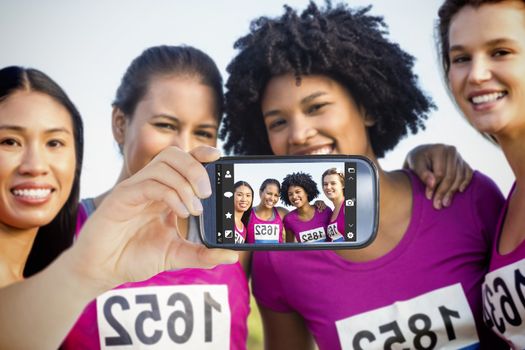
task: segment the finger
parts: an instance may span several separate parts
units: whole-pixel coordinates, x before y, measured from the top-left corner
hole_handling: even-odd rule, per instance
[[[441,209],[444,196],[451,187],[454,182],[456,174],[456,164],[455,148],[448,148],[445,151],[445,157],[443,157],[445,160],[443,167],[443,175],[441,180],[438,184],[434,196],[434,201],[433,199],[434,208]]]
[[[164,203],[179,217],[187,217],[189,214],[189,210],[181,200],[177,192],[163,184],[153,179],[148,179],[132,186],[120,186],[122,183],[118,185],[100,206],[101,212],[111,216],[110,219],[113,221],[127,221],[144,211],[146,207],[154,202],[160,202]]]
[[[212,147],[206,146],[201,146],[188,153],[176,147],[170,147],[162,151],[153,161],[164,162],[184,177],[191,186],[195,194],[200,198],[205,198],[212,194],[209,178],[206,170],[201,163],[216,160],[220,155],[219,151]]]
[[[464,172],[465,174],[463,162],[459,162],[461,163],[457,164],[455,178],[453,183],[446,193],[443,199],[442,203],[444,207],[448,207],[451,205],[454,195],[459,189],[462,182],[464,178]]]
[[[166,259],[165,268],[169,270],[185,268],[191,267],[196,268],[210,268],[220,264],[230,264],[238,261],[238,253],[232,250],[218,249],[210,249],[200,244],[194,243],[181,239],[174,239],[172,245],[171,245]]]
[[[202,212],[202,206],[199,199],[194,192],[192,186],[182,174],[175,170],[168,164],[160,160],[154,160],[138,173],[130,178],[122,182],[122,186],[126,187],[129,191],[140,190],[140,187],[152,180],[166,187],[166,191],[170,192],[175,191],[189,213],[193,215],[200,215]]]
[[[463,176],[464,178],[459,187],[459,191],[462,192],[464,192],[466,188],[467,188],[471,181],[473,176],[473,170],[468,163],[464,162],[465,167],[464,168],[464,174]]]

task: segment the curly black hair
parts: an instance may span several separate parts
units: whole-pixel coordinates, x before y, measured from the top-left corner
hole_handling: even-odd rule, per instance
[[[286,4],[284,14],[277,18],[261,17],[252,21],[249,34],[237,40],[233,47],[241,50],[227,67],[228,74],[225,115],[219,137],[225,141],[223,147],[227,153],[244,154],[272,154],[261,110],[262,95],[267,84],[272,77],[289,73],[298,77],[315,74],[327,76],[341,84],[349,91],[355,100],[376,122],[368,130],[374,154],[381,158],[387,150],[391,150],[407,132],[408,128],[413,134],[424,127],[424,121],[434,106],[431,100],[419,89],[416,76],[412,71],[414,58],[386,38],[388,31],[383,18],[367,14],[371,6],[353,10],[343,3],[333,6],[328,0],[324,8],[320,8],[313,2],[300,14]]]
[[[308,202],[310,202],[316,198],[320,193],[315,182],[310,174],[307,174],[302,172],[298,172],[287,175],[283,180],[280,193],[280,197],[283,202],[288,206],[294,205],[289,201],[288,195],[288,191],[291,186],[295,186],[302,187],[305,191],[307,195]]]

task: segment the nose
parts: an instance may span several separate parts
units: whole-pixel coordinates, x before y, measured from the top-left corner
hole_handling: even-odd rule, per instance
[[[477,58],[473,57],[471,63],[468,77],[468,81],[473,84],[479,84],[488,80],[490,80],[491,76],[491,72],[489,64],[484,58],[478,57]]]
[[[312,125],[312,121],[308,118],[304,116],[297,116],[291,121],[291,126],[289,130],[289,144],[294,145],[301,145],[307,143],[307,140],[317,134],[316,128]]]
[[[186,152],[189,152],[192,148],[193,147],[190,132],[187,130],[181,130],[181,131],[175,134],[172,141],[172,145],[177,147]]]
[[[23,154],[20,165],[18,170],[20,174],[28,176],[38,176],[47,174],[49,170],[49,164],[46,158],[46,153],[40,146],[34,145],[26,148]]]

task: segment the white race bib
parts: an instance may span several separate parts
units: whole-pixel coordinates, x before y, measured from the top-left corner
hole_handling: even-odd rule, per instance
[[[337,321],[336,325],[341,345],[343,350],[378,349],[477,349],[479,345],[475,322],[466,297],[460,284],[458,283],[416,297],[406,301],[396,302],[394,304]]]
[[[266,242],[270,241],[275,242],[279,242],[279,224],[263,224],[259,223],[254,225],[254,236],[255,242]]]
[[[307,231],[303,231],[299,233],[301,243],[311,243],[323,241],[326,241],[326,237],[325,228],[323,227],[319,227]]]
[[[230,349],[230,328],[231,318],[228,297],[228,285],[175,285],[173,286],[156,286],[110,290],[97,298],[97,319],[99,332],[100,349]]]
[[[238,244],[243,244],[245,242],[245,238],[238,232],[237,231],[236,229],[235,232],[235,243]]]
[[[327,234],[331,241],[342,240],[343,238],[343,237],[339,231],[337,229],[337,222],[334,223],[330,224],[329,224],[327,228]]]
[[[491,272],[486,275],[483,287],[483,302],[485,323],[495,332],[501,335],[512,342],[516,348],[525,349],[525,308],[525,258],[512,264]]]

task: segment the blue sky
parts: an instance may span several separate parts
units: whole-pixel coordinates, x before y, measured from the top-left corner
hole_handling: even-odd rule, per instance
[[[282,7],[285,3],[302,10],[309,1],[304,0],[282,1],[228,0],[222,1],[200,0],[195,1],[171,0],[140,1],[136,0],[90,1],[65,1],[8,0],[0,3],[0,46],[2,50],[0,66],[20,65],[38,68],[51,76],[66,90],[81,112],[85,121],[86,142],[81,196],[94,196],[110,188],[115,182],[120,170],[121,159],[111,134],[111,103],[121,77],[129,63],[146,47],[163,44],[188,44],[204,50],[215,60],[226,78],[225,67],[234,55],[233,44],[236,39],[247,33],[251,20],[262,15],[276,16],[282,14]],[[455,145],[472,166],[493,178],[505,194],[512,184],[513,176],[500,150],[478,135],[459,114],[451,102],[441,79],[433,35],[434,20],[441,1],[431,0],[385,0],[365,1],[348,1],[351,6],[373,5],[372,13],[384,16],[391,33],[390,37],[417,58],[415,69],[422,87],[434,100],[439,109],[433,113],[426,124],[427,130],[405,139],[380,162],[385,169],[395,169],[400,167],[407,151],[418,144],[441,142]]]

